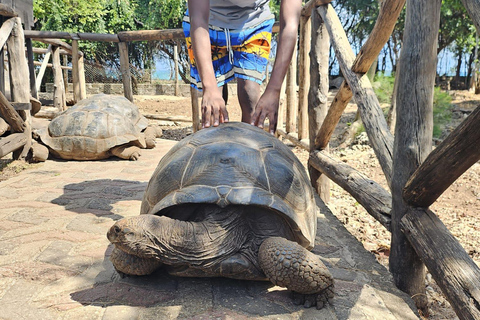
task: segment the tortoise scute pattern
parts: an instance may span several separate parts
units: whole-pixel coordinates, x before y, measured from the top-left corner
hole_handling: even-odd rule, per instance
[[[99,94],[80,101],[74,106],[61,113],[51,121],[47,129],[40,129],[38,133],[43,143],[47,145],[55,156],[65,159],[86,160],[94,160],[107,158],[111,156],[110,151],[114,147],[128,144],[145,149],[145,142],[141,136],[141,131],[147,127],[149,121],[141,115],[137,107],[124,97]]]

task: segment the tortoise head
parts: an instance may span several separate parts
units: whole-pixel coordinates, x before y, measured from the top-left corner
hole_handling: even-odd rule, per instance
[[[143,258],[150,258],[155,256],[158,251],[158,235],[161,228],[161,217],[150,215],[142,215],[140,216],[125,218],[118,221],[111,227],[107,233],[107,237],[111,243],[115,245],[119,249],[127,253]]]

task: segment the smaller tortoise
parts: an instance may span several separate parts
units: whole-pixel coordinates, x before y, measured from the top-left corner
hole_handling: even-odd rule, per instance
[[[64,111],[52,120],[47,128],[38,130],[38,134],[41,140],[49,149],[54,156],[65,159],[84,160],[96,160],[105,159],[111,156],[116,156],[123,159],[137,160],[140,155],[140,148],[146,148],[147,144],[141,132],[147,127],[148,121],[139,111],[136,106],[124,97],[98,94],[89,98],[82,100],[72,107]]]
[[[317,223],[317,208],[309,179],[303,166],[290,149],[271,135],[256,127],[243,123],[229,123],[202,130],[186,138],[173,147],[161,160],[150,180],[144,195],[140,216],[127,218],[117,221],[110,229],[106,237],[115,245],[110,258],[120,275],[148,275],[163,266],[169,274],[192,277],[225,277],[249,280],[268,280],[275,284],[293,290],[295,303],[308,307],[316,305],[320,309],[333,295],[333,278],[318,256],[309,251],[314,245]]]

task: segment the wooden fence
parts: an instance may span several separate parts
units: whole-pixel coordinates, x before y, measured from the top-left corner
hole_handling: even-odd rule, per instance
[[[277,133],[310,151],[308,168],[313,185],[324,200],[328,200],[329,179],[344,188],[374,217],[392,233],[392,253],[390,257],[390,268],[397,286],[411,295],[419,308],[425,308],[425,265],[461,319],[480,319],[480,269],[429,207],[459,176],[480,159],[480,127],[480,106],[431,153],[431,114],[433,107],[433,94],[436,54],[436,44],[441,0],[407,0],[407,14],[404,40],[398,73],[397,120],[395,136],[391,134],[370,81],[365,74],[390,36],[399,15],[405,4],[405,0],[386,0],[382,2],[378,19],[370,36],[356,57],[338,17],[329,0],[311,0],[303,7],[300,28],[298,67],[294,61],[289,69],[286,81],[286,103],[279,112]],[[357,103],[368,137],[378,159],[391,191],[385,189],[361,173],[329,154],[328,143],[347,105],[353,97]],[[184,39],[182,30],[120,32],[116,35],[102,35],[98,34],[26,31],[25,37],[40,40],[69,39],[75,44],[78,40],[119,42],[126,98],[132,98],[126,43],[130,41],[158,41],[170,39]],[[345,79],[332,103],[328,105],[328,65],[330,44],[333,48]],[[462,0],[477,28],[480,24],[480,2],[472,0]],[[194,130],[199,129],[200,113],[196,91],[192,90],[192,109]],[[298,103],[295,81],[298,72]]]

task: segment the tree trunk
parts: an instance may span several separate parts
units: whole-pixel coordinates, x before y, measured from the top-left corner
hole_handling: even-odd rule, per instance
[[[393,171],[392,182],[392,239],[390,259],[390,267],[395,283],[399,288],[412,296],[418,308],[427,311],[427,300],[425,294],[425,266],[403,233],[401,226],[401,218],[413,209],[404,203],[402,191],[407,181],[431,151],[431,143],[433,127],[433,93],[437,58],[436,54],[440,15],[441,0],[407,0],[407,7],[404,40],[400,58],[401,67],[398,73],[397,109],[397,119],[395,131]]]

